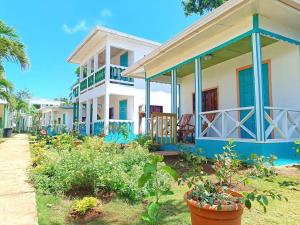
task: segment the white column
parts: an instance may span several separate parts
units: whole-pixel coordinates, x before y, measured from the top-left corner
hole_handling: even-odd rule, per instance
[[[195,61],[194,78],[195,86],[195,139],[201,138],[200,137],[202,130],[202,124],[200,114],[202,110],[202,75],[201,60],[202,59],[199,58],[195,59]]]
[[[94,57],[94,73],[98,68],[98,52],[97,52]]]
[[[80,80],[84,79],[83,78],[83,66],[81,64],[80,69]]]
[[[82,121],[82,113],[83,109],[82,111],[83,105],[82,107],[82,102],[79,102],[79,106],[78,119],[78,123],[81,123]]]
[[[253,33],[252,36],[252,56],[253,66],[254,80],[255,100],[255,104],[256,126],[256,140],[259,141],[265,141],[264,117],[264,110],[263,93],[263,89],[262,68],[262,56],[261,47],[260,34],[258,33]]]
[[[86,134],[89,135],[90,133],[90,122],[91,116],[90,118],[91,112],[91,100],[87,100],[86,103]]]
[[[145,90],[145,114],[146,112],[145,119],[145,133],[148,134],[150,133],[150,80],[148,79],[146,80],[145,81],[146,85]]]
[[[89,59],[87,65],[87,76],[90,76],[91,74],[91,65],[92,67],[91,63],[91,59]]]
[[[177,114],[177,85],[176,70],[172,70],[171,73],[171,113],[176,114]]]
[[[97,120],[98,103],[98,100],[96,96],[94,99],[93,97],[93,113],[92,118],[93,124],[92,128],[93,126],[93,134],[94,132],[94,124]]]
[[[105,81],[107,85],[109,83],[110,75],[110,56],[111,58],[110,49],[111,47],[109,43],[107,43],[105,49],[105,61],[106,65],[105,74]]]
[[[54,114],[52,110],[50,112],[50,125],[54,125]]]
[[[109,99],[110,95],[108,91],[107,91],[104,97],[104,124],[105,134],[108,134],[109,128]]]

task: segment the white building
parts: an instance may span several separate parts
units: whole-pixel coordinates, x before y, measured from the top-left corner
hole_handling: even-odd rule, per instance
[[[45,106],[40,109],[41,114],[41,124],[42,128],[47,129],[48,133],[51,135],[57,134],[61,132],[62,131],[69,131],[73,129],[73,107],[71,106]]]
[[[178,117],[177,110],[183,114],[194,115],[195,148],[202,148],[209,158],[216,153],[220,153],[228,138],[235,140],[236,150],[242,155],[248,156],[252,153],[263,155],[273,154],[279,157],[278,165],[299,162],[300,158],[295,155],[294,141],[300,138],[300,50],[300,2],[292,0],[230,0],[202,18],[192,26],[186,29],[172,39],[125,71],[122,75],[132,77],[144,77],[148,88],[150,82],[164,81],[172,84],[172,113],[174,118]],[[159,125],[158,118],[150,118],[150,106],[146,104],[146,115],[150,122],[146,124],[148,132],[152,134],[153,139],[167,149],[176,148],[176,146],[167,146],[165,140],[173,139],[172,144],[176,144],[177,126],[173,132],[160,132],[169,129]],[[147,90],[147,100],[152,95]],[[174,87],[181,85],[180,91]]]
[[[79,121],[79,130],[82,135],[91,134],[98,135],[118,132],[121,126],[127,126],[128,130],[136,134],[144,129],[141,121],[144,114],[145,98],[145,84],[144,79],[137,79],[122,77],[121,72],[152,51],[157,48],[160,44],[155,42],[102,27],[96,27],[71,55],[67,60],[80,66],[80,78],[77,84],[72,87],[72,100],[74,104],[74,121]],[[151,101],[152,109],[158,111],[170,111],[170,85],[154,83],[151,89]]]
[[[52,106],[59,106],[63,103],[61,101],[51,100],[52,99],[34,98],[30,98],[32,99],[27,99],[26,101],[28,104],[29,108],[34,107],[38,110],[45,107]],[[27,113],[23,113],[20,130],[23,131],[30,131],[30,130],[32,126],[32,116]]]

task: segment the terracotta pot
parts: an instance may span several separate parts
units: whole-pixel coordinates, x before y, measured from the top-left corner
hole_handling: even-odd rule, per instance
[[[206,204],[201,207],[203,208],[199,208],[198,203],[197,201],[187,199],[188,194],[190,194],[190,191],[185,194],[184,198],[187,202],[191,215],[191,219],[192,225],[241,225],[241,217],[243,212],[244,206],[243,204],[226,205],[222,205],[222,209],[221,210],[217,210],[217,205],[210,206],[209,204]],[[231,194],[236,197],[242,197],[242,196],[239,192],[230,191]]]

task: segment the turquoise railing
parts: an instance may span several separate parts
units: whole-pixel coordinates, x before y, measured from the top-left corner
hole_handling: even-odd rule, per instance
[[[80,91],[84,91],[87,87],[87,79],[86,79],[80,82]]]
[[[113,133],[111,134],[118,133],[122,133],[122,129],[124,128],[127,129],[128,133],[131,134],[133,133],[134,127],[134,122],[130,121],[114,120],[110,120],[109,123],[109,133]]]
[[[104,122],[103,120],[99,120],[95,122],[94,121],[94,125],[93,132],[94,130],[93,134],[98,136],[99,135],[104,134]]]
[[[95,73],[95,84],[96,84],[104,80],[105,78],[105,67],[99,70]]]
[[[73,97],[78,97],[79,93],[79,88],[77,85],[74,89],[73,87]]]
[[[94,74],[92,74],[92,75],[88,77],[88,87],[90,87],[94,85]]]
[[[80,123],[78,126],[78,130],[80,135],[85,136],[86,134],[86,124],[84,123]]]
[[[128,83],[132,83],[134,82],[134,78],[130,78],[122,76],[121,74],[126,68],[127,67],[122,67],[114,65],[111,65],[110,68],[110,79],[115,81],[119,81]]]

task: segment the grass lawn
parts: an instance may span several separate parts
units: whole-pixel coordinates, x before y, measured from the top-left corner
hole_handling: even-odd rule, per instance
[[[277,201],[271,202],[268,208],[268,212],[265,214],[260,206],[256,205],[250,210],[245,210],[243,217],[243,224],[252,225],[264,225],[268,224],[293,225],[299,224],[300,218],[300,190],[300,185],[296,186],[298,190],[291,190],[287,187],[281,187],[279,183],[285,181],[293,181],[300,182],[300,175],[299,170],[291,174],[280,174],[273,182],[267,181],[252,180],[249,185],[260,190],[265,189],[271,189],[279,191],[290,200],[287,202],[283,201],[281,202]],[[91,222],[85,224],[92,225],[101,224],[106,225],[118,225],[145,224],[140,219],[146,207],[144,203],[134,204],[130,204],[118,198],[113,198],[111,201],[104,205],[105,213],[103,217]],[[74,223],[68,219],[68,214],[71,200],[65,197],[58,197],[49,195],[37,194],[38,216],[40,225],[70,225]],[[190,224],[190,216],[186,204],[183,200],[183,194],[187,191],[187,187],[178,186],[174,182],[173,189],[175,195],[164,197],[160,220],[160,224],[169,225],[186,225]]]

